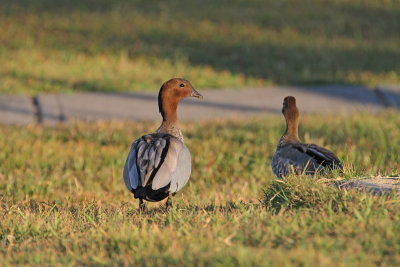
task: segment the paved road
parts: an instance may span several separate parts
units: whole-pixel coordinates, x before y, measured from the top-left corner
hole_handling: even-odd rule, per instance
[[[330,85],[328,86],[298,86],[274,87],[234,90],[200,90],[204,97],[204,100],[192,99],[186,99],[180,104],[178,112],[180,120],[205,120],[215,118],[226,118],[247,117],[262,114],[280,114],[284,97],[289,95],[296,96],[299,108],[302,113],[347,113],[357,111],[363,111],[376,112],[389,107],[400,109],[400,86],[378,87],[372,90],[359,86],[350,86]],[[152,121],[160,119],[157,102],[157,92],[106,93],[102,92],[81,92],[65,94],[40,94],[32,98],[26,96],[0,95],[0,124],[10,124],[25,125],[31,123],[41,123],[48,125],[63,123],[73,120],[91,121],[116,119],[121,120]]]

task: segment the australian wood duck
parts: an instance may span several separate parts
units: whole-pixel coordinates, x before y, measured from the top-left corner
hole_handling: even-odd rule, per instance
[[[145,135],[136,140],[132,145],[125,164],[123,175],[126,186],[134,195],[134,197],[139,199],[139,205],[140,209],[144,208],[143,200],[154,202],[160,201],[168,197],[167,203],[167,207],[173,204],[170,197],[184,187],[190,177],[191,171],[191,158],[190,153],[184,142],[183,136],[178,123],[177,114],[177,108],[178,104],[183,98],[193,96],[191,97],[202,98],[202,95],[197,92],[187,80],[175,78],[164,83],[160,89],[158,97],[159,110],[163,119],[161,126],[153,133]]]
[[[286,129],[279,142],[271,163],[274,174],[279,178],[286,176],[293,171],[298,174],[303,173],[310,175],[314,175],[316,173],[324,173],[325,170],[334,168],[343,169],[341,162],[333,152],[314,144],[302,144],[298,136],[299,112],[296,103],[296,99],[292,96],[288,96],[284,98],[282,112],[286,121]]]

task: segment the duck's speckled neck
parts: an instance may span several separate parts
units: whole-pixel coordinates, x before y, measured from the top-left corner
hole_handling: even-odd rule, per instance
[[[278,148],[279,148],[285,145],[292,144],[297,144],[301,143],[301,140],[296,136],[287,135],[286,132],[281,136],[281,137],[278,144]]]
[[[169,122],[164,120],[161,125],[157,130],[156,133],[162,133],[169,134],[184,142],[184,139],[181,130],[177,121]]]

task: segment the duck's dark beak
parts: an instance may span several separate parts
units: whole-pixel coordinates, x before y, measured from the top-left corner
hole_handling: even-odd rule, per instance
[[[203,96],[193,88],[192,87],[192,92],[191,96],[194,97],[198,98],[203,99]]]

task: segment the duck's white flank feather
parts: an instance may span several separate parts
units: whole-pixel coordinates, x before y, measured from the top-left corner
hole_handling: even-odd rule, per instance
[[[182,189],[188,181],[190,177],[191,173],[191,159],[190,152],[184,144],[178,156],[178,161],[177,166],[178,166],[172,174],[171,177],[172,177],[169,192],[171,193],[175,193]]]
[[[155,176],[153,180],[152,187],[153,190],[156,190],[165,186],[171,183],[170,188],[170,193],[174,193],[183,187],[190,178],[191,170],[191,162],[190,153],[188,149],[183,142],[174,137],[171,137],[169,146],[168,151],[163,163]],[[176,186],[177,183],[180,186]]]

